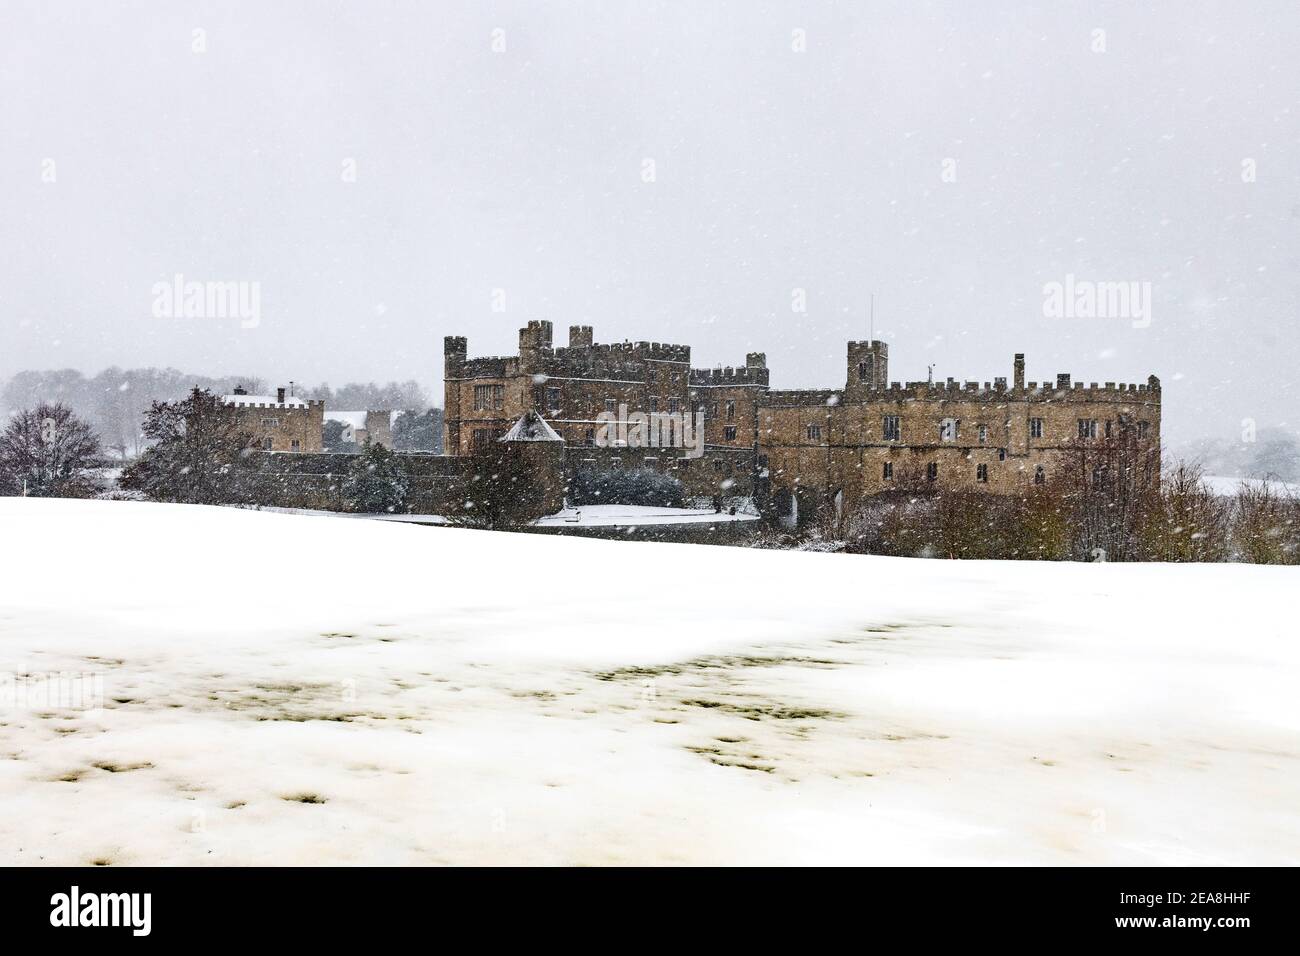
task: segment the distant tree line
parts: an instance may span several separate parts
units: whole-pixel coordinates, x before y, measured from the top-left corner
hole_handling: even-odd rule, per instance
[[[394,451],[441,453],[442,447],[443,413],[441,408],[416,409],[410,408],[400,412],[392,426],[392,442]],[[362,449],[358,443],[345,438],[346,425],[340,421],[327,419],[323,424],[322,447],[324,451],[332,453],[359,453]]]
[[[1182,458],[1197,462],[1205,474],[1232,477],[1266,478],[1288,482],[1300,481],[1300,439],[1290,432],[1277,428],[1260,428],[1257,433],[1252,429],[1243,433],[1240,440],[1204,439],[1191,443],[1179,450]]]
[[[0,390],[0,423],[21,410],[43,405],[61,405],[88,424],[99,437],[104,452],[122,462],[140,456],[149,442],[144,428],[145,416],[156,402],[184,401],[194,387],[218,395],[230,393],[239,384],[253,394],[269,394],[281,383],[270,383],[257,376],[204,376],[167,368],[124,369],[113,366],[89,377],[73,369],[18,372]],[[346,410],[401,409],[422,413],[430,409],[429,397],[417,381],[374,383],[350,383],[335,389],[326,384],[294,387],[296,396],[324,400],[327,408]],[[425,444],[420,450],[432,450],[436,446]]]

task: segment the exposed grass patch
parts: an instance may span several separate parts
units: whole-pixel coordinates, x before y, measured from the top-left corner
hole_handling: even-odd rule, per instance
[[[749,770],[758,772],[773,773],[776,767],[739,761],[732,761],[721,759],[717,757],[710,757],[710,762],[719,766]]]
[[[672,676],[711,670],[732,670],[790,665],[809,667],[833,667],[844,666],[846,662],[799,655],[723,655],[701,657],[682,662],[659,665],[634,665],[596,673],[592,676],[603,681],[612,681]]]
[[[510,692],[510,696],[516,698],[525,699],[529,698],[546,701],[552,701],[557,699],[558,695],[552,691],[544,690],[534,690],[532,691],[520,690]]]
[[[111,773],[117,773],[145,769],[151,769],[155,766],[150,761],[144,761],[132,763],[122,763],[111,761],[97,761],[92,764],[93,767]]]
[[[847,715],[819,708],[784,705],[778,703],[756,704],[735,703],[701,698],[681,699],[682,705],[722,711],[756,721],[765,719],[786,720],[825,719],[841,719]]]

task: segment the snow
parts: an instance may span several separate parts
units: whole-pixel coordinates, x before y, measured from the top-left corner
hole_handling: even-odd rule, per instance
[[[521,417],[498,441],[507,442],[559,442],[563,440],[547,422],[539,415],[529,413]]]
[[[1234,497],[1242,485],[1258,490],[1265,483],[1262,479],[1217,476],[1204,476],[1203,480],[1216,495]],[[1271,480],[1266,483],[1277,494],[1300,496],[1300,484],[1283,482],[1276,480]]]
[[[608,505],[588,505],[566,508],[556,514],[538,519],[534,524],[541,526],[616,527],[636,527],[650,525],[695,523],[715,524],[729,522],[759,520],[757,515],[717,513],[711,509],[693,509],[612,504]]]
[[[1294,864],[1300,860],[1300,704],[1293,594],[1299,572],[1283,567],[925,561],[425,528],[380,521],[322,521],[257,511],[130,502],[0,499],[0,669],[11,689],[39,675],[89,671],[103,684],[103,708],[85,710],[27,703],[0,710],[0,862],[57,864],[806,863],[873,864]]]
[[[402,522],[414,524],[441,525],[447,523],[447,519],[441,515],[410,513],[384,514],[354,513],[325,510],[321,509],[287,508],[263,506],[235,505],[229,507],[247,508],[272,513],[306,516]]]
[[[307,407],[307,401],[294,396],[287,396],[283,402],[279,402],[276,396],[237,394],[222,395],[222,404],[241,406],[259,406],[263,405],[285,407]]]
[[[585,505],[580,507],[566,508],[553,515],[543,517],[532,523],[539,526],[592,527],[638,527],[647,525],[703,523],[708,524],[758,520],[758,515],[717,513],[710,509],[693,509],[627,505]],[[360,514],[313,509],[295,508],[260,507],[256,510],[272,513],[376,520],[417,524],[439,525],[448,523],[446,517],[430,514]]]

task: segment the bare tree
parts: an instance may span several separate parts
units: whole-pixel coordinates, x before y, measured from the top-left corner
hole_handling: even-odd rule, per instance
[[[1152,507],[1144,519],[1142,559],[1169,562],[1216,562],[1226,560],[1230,551],[1231,503],[1213,492],[1203,480],[1199,466],[1179,461],[1163,476],[1158,493],[1151,497]]]
[[[1233,518],[1232,541],[1235,554],[1240,560],[1262,564],[1300,564],[1300,501],[1295,496],[1277,491],[1268,480],[1255,484],[1242,481],[1233,503]]]
[[[1160,449],[1152,443],[1140,437],[1137,425],[1126,416],[1120,416],[1112,435],[1098,439],[1075,439],[1062,453],[1060,468],[1052,483],[1052,491],[1067,507],[1071,532],[1070,557],[1079,560],[1132,561],[1141,558],[1143,524],[1160,486]]]
[[[65,405],[41,403],[34,408],[20,411],[9,422],[0,436],[0,490],[8,494],[24,494],[37,497],[81,497],[91,494],[95,489],[86,472],[98,463],[100,444],[94,431]]]

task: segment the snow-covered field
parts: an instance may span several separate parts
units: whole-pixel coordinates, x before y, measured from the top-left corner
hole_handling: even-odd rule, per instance
[[[0,666],[9,699],[0,714],[0,864],[538,863],[813,863],[1286,864],[1300,860],[1300,641],[1293,598],[1300,576],[1292,567],[955,563],[519,535],[142,503],[0,499]],[[45,674],[93,673],[105,696],[97,711],[40,705],[31,690]]]

